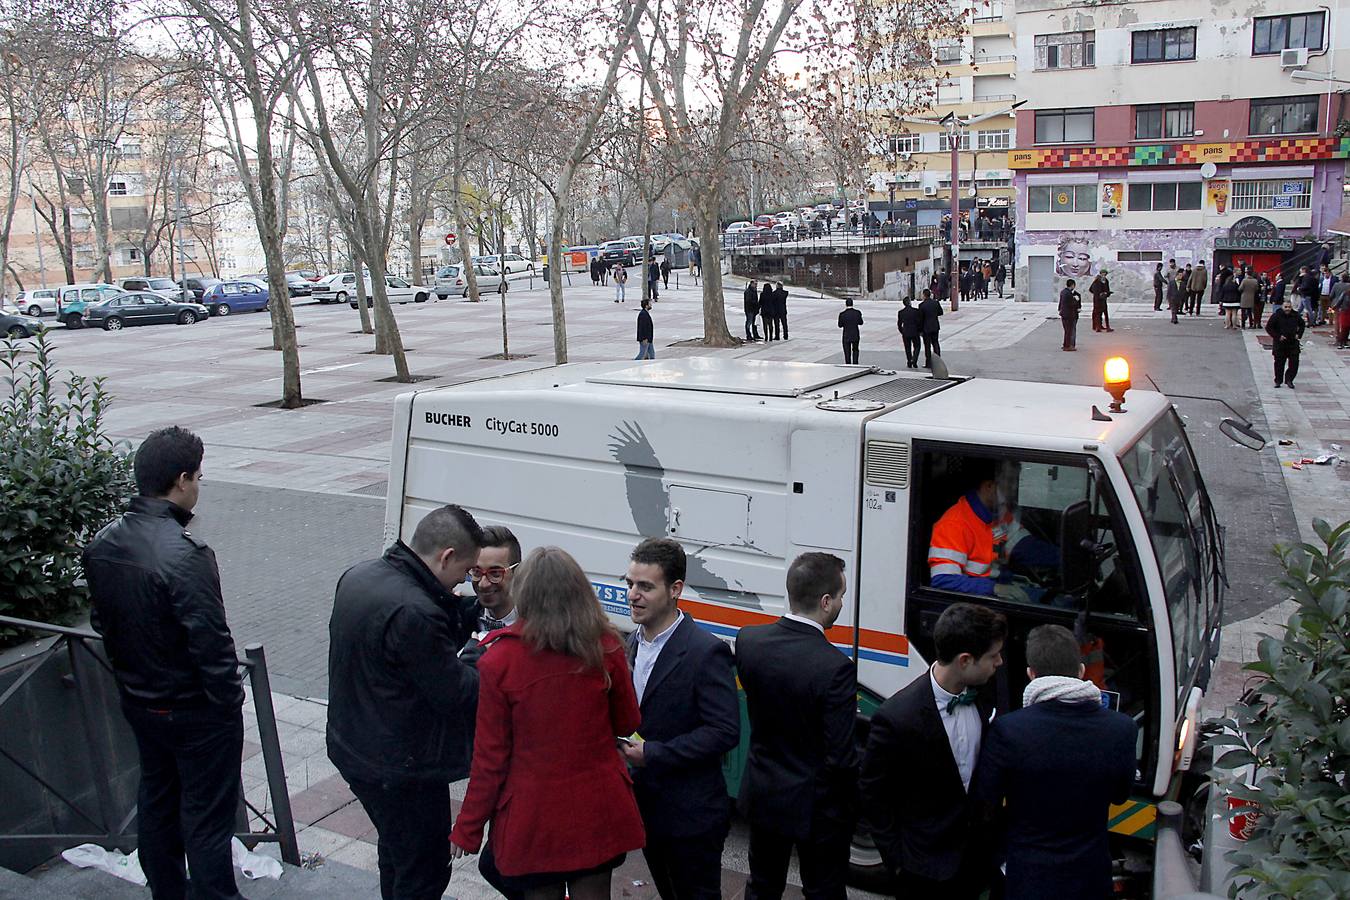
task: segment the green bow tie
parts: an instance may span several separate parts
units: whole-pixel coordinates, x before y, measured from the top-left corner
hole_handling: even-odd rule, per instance
[[[977,693],[973,688],[968,688],[960,694],[952,697],[946,704],[945,711],[948,714],[954,714],[959,707],[965,705],[973,705],[976,699]]]

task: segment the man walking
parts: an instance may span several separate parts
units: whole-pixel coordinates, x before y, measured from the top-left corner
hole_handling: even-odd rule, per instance
[[[1187,292],[1185,273],[1180,271],[1174,273],[1174,277],[1168,282],[1167,293],[1168,306],[1171,314],[1171,324],[1179,324],[1178,315],[1184,305]]]
[[[1094,332],[1112,332],[1109,322],[1109,316],[1107,301],[1111,293],[1107,270],[1102,269],[1095,277],[1089,288],[1093,300],[1092,323]]]
[[[845,364],[858,364],[858,360],[860,337],[860,327],[863,323],[863,317],[860,311],[854,308],[854,300],[850,297],[845,300],[846,308],[838,314],[838,327],[842,329],[842,335],[844,358]]]
[[[940,325],[939,319],[943,314],[942,306],[929,290],[925,290],[918,308],[922,316],[922,329],[921,334],[925,357],[925,368],[932,369],[932,359],[934,355],[941,356],[939,339]]]
[[[659,295],[660,267],[653,256],[648,262],[647,269],[648,291],[649,298],[653,301],[658,301]]]
[[[815,900],[843,900],[857,795],[857,754],[855,732],[857,678],[853,661],[836,649],[825,634],[841,613],[847,583],[842,559],[826,553],[810,552],[797,556],[787,571],[788,614],[771,624],[742,627],[736,640],[736,664],[745,695],[752,737],[738,801],[750,828],[748,900],[777,900],[783,895],[791,852],[797,850],[805,897]]]
[[[1350,273],[1342,274],[1339,281],[1334,285],[1331,297],[1331,307],[1335,325],[1335,345],[1337,349],[1345,349],[1350,341]]]
[[[689,262],[691,276],[697,283],[701,275],[701,251],[698,244],[693,244],[690,249]]]
[[[1299,368],[1300,342],[1305,330],[1306,324],[1303,316],[1294,310],[1292,298],[1286,298],[1285,303],[1273,312],[1266,323],[1266,331],[1273,339],[1272,349],[1274,364],[1274,387],[1278,388],[1286,384],[1291,389],[1295,389],[1294,381]]]
[[[730,807],[721,759],[739,743],[740,721],[731,648],[680,611],[678,605],[686,573],[686,555],[681,545],[669,538],[646,539],[632,551],[626,578],[631,619],[638,627],[628,641],[629,662],[641,712],[640,737],[620,744],[620,751],[632,770],[634,789],[648,839],[643,853],[659,895],[665,900],[717,900],[721,894],[721,853],[729,829]]]
[[[759,312],[759,301],[756,281],[752,280],[747,283],[744,293],[745,339],[748,342],[756,341],[760,339],[757,326],[757,319]]]
[[[639,344],[639,351],[636,360],[655,359],[653,346],[654,334],[654,327],[652,318],[650,314],[651,303],[650,299],[643,299],[637,319],[637,340]]]
[[[986,724],[994,712],[991,692],[980,692],[1001,665],[1007,626],[1003,616],[983,606],[957,602],[943,611],[933,630],[936,660],[929,670],[883,703],[873,716],[860,779],[860,791],[865,803],[863,816],[885,865],[906,900],[976,900],[992,881],[993,867],[987,844],[975,835],[978,811],[968,798]]]
[[[905,352],[907,368],[914,369],[918,367],[918,359],[923,321],[923,313],[917,308],[912,305],[912,298],[907,296],[903,298],[903,306],[897,313],[897,328],[901,335]]]
[[[449,783],[468,777],[473,740],[478,687],[477,671],[456,656],[476,626],[476,605],[450,593],[476,565],[484,534],[472,516],[459,506],[449,505],[432,510],[417,525],[409,545],[398,540],[381,558],[353,565],[338,582],[330,624],[327,753],[375,826],[382,897],[400,900],[440,899],[450,879],[450,847],[447,837],[451,823]]]
[[[1134,781],[1136,724],[1129,716],[1103,707],[1100,689],[1085,679],[1079,644],[1073,633],[1061,625],[1041,625],[1031,630],[1026,643],[1027,675],[1031,680],[1024,691],[1022,709],[998,717],[987,727],[972,792],[988,817],[1000,822],[1006,848],[1006,899],[1011,900],[1098,900],[1112,896],[1112,861],[1108,838],[1109,806],[1127,801]]]
[[[1076,351],[1076,329],[1081,307],[1081,296],[1075,289],[1076,283],[1074,279],[1068,279],[1059,296],[1058,311],[1061,321],[1064,335],[1062,351]]]
[[[135,452],[134,471],[138,494],[121,517],[98,533],[81,557],[93,605],[91,624],[103,637],[124,713],[136,741],[140,765],[137,816],[139,858],[154,900],[179,900],[186,896],[224,900],[239,898],[231,860],[231,842],[241,791],[242,717],[243,689],[236,652],[226,620],[215,556],[207,544],[186,529],[199,498],[203,445],[199,437],[177,426],[152,432]]]
[[[1153,276],[1154,300],[1154,308],[1156,312],[1161,310],[1165,290],[1167,286],[1167,282],[1163,272],[1163,265],[1160,261],[1156,266]]]
[[[628,279],[628,273],[626,267],[620,262],[615,265],[613,276],[615,288],[615,303],[626,302],[626,283]]]
[[[660,263],[659,267],[663,288],[668,290],[669,286],[669,278],[671,270],[671,264],[668,255],[663,254]]]
[[[1189,294],[1187,301],[1187,314],[1200,315],[1203,303],[1203,297],[1209,283],[1209,278],[1204,261],[1200,260],[1195,265],[1191,273],[1188,284]]]
[[[1301,274],[1299,286],[1299,292],[1302,298],[1299,311],[1305,318],[1307,326],[1311,327],[1318,324],[1318,311],[1322,281],[1316,269],[1310,269],[1306,266],[1301,268]]]
[[[1006,266],[1001,260],[995,263],[995,274],[994,278],[999,299],[1003,299],[1003,294],[1007,271]]]

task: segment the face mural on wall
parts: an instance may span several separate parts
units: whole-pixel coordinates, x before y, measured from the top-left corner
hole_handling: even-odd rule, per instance
[[[1057,275],[1074,278],[1082,278],[1091,274],[1092,264],[1090,249],[1088,243],[1080,238],[1065,237],[1060,243],[1057,249],[1055,271]]]

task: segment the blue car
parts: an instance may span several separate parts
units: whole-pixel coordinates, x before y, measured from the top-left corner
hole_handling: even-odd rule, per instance
[[[269,291],[265,285],[251,280],[222,281],[213,286],[203,294],[201,303],[209,309],[212,316],[226,316],[236,312],[268,309]]]

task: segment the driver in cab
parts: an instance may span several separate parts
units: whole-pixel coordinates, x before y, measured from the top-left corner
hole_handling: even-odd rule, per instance
[[[933,528],[928,557],[932,587],[983,596],[997,596],[1026,603],[1032,599],[1023,587],[999,580],[999,561],[1025,567],[1057,567],[1060,561],[1057,549],[1030,534],[1021,524],[999,484],[995,464],[977,466],[968,491],[940,517]]]

